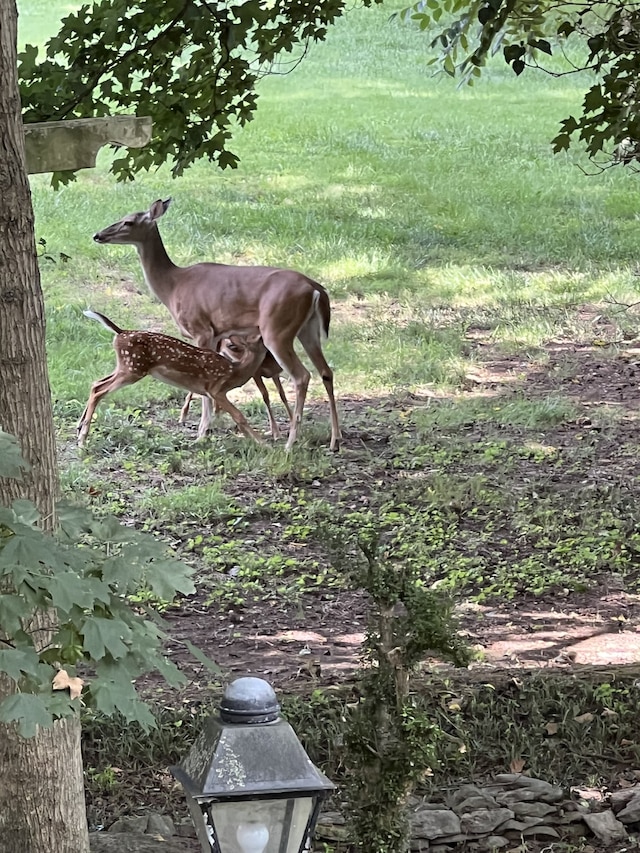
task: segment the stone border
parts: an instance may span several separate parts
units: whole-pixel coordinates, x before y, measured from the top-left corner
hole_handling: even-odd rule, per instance
[[[603,845],[628,838],[630,831],[640,831],[640,783],[611,793],[607,803],[570,799],[562,788],[524,774],[497,774],[484,785],[463,784],[441,803],[414,798],[411,803],[411,850],[421,853],[454,853],[462,844],[464,850],[500,851],[528,839],[544,842],[569,841],[585,836],[595,836]],[[153,813],[148,815],[120,818],[107,831],[91,833],[91,853],[184,853],[187,839],[196,839],[195,829],[189,819],[177,824],[164,815]],[[349,837],[344,818],[338,811],[321,814],[316,831],[316,849],[322,850],[323,842],[349,844]]]

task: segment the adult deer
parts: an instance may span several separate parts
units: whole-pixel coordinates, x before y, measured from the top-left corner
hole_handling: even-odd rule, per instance
[[[155,201],[147,211],[130,214],[94,235],[94,240],[99,243],[134,245],[138,252],[147,284],[152,293],[167,307],[182,333],[201,347],[210,347],[216,334],[232,328],[257,327],[267,348],[279,365],[289,373],[295,386],[295,405],[286,447],[290,449],[298,437],[310,375],[295,351],[293,342],[297,337],[322,378],[329,401],[331,420],[330,449],[338,450],[341,436],[333,384],[333,373],[324,356],[321,344],[323,334],[328,335],[330,319],[330,302],[325,288],[301,273],[292,270],[259,266],[237,266],[206,262],[184,267],[176,266],[168,256],[156,223],[167,211],[171,199]],[[211,401],[205,398],[202,405],[210,409]]]
[[[220,352],[203,349],[167,335],[136,330],[123,330],[101,313],[87,310],[84,315],[100,322],[115,334],[113,344],[117,359],[116,370],[93,384],[87,404],[77,426],[79,447],[84,446],[96,407],[104,397],[121,387],[133,384],[150,375],[166,383],[203,396],[203,400],[213,400],[220,409],[229,413],[243,434],[257,441],[261,441],[244,416],[226,397],[227,391],[245,384],[254,374],[267,353],[259,334],[241,336],[233,334],[221,341]],[[197,438],[205,436],[209,425],[211,408],[203,406],[202,415]]]

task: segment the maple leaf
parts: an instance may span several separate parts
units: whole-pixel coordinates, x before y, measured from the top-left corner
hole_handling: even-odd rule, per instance
[[[52,682],[52,688],[55,690],[63,690],[68,688],[70,693],[70,697],[72,700],[80,697],[82,693],[82,688],[84,683],[82,679],[78,677],[71,677],[66,670],[62,669],[57,672],[57,673]]]

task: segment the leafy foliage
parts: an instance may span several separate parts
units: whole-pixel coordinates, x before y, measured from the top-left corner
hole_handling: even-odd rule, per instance
[[[22,457],[18,443],[15,437],[5,432],[0,428],[0,477],[19,479],[22,473],[27,470],[29,466]]]
[[[118,114],[152,115],[155,130],[151,144],[142,150],[126,149],[111,165],[118,179],[131,179],[139,170],[155,168],[170,159],[174,177],[203,156],[223,167],[235,167],[239,159],[228,147],[234,124],[242,125],[252,118],[257,102],[256,83],[283,54],[289,56],[289,67],[295,65],[294,49],[325,37],[328,26],[344,11],[344,0],[278,0],[272,3],[250,0],[235,4],[220,4],[202,0],[169,0],[160,4],[146,0],[101,0],[66,17],[58,34],[47,42],[44,59],[33,45],[27,45],[18,60],[25,122]],[[57,173],[55,181],[71,177],[66,173]],[[363,0],[367,6],[375,0]]]
[[[11,508],[0,507],[0,660],[0,670],[14,682],[15,691],[0,702],[0,721],[17,721],[22,736],[33,736],[37,726],[50,726],[54,718],[78,712],[78,674],[85,675],[89,665],[88,687],[82,695],[84,702],[105,714],[118,712],[127,720],[136,720],[144,726],[153,726],[152,714],[137,694],[132,680],[144,673],[157,670],[173,685],[183,681],[180,671],[163,655],[163,641],[166,635],[161,621],[151,606],[133,608],[129,600],[145,588],[152,599],[172,600],[177,593],[188,594],[194,590],[189,567],[167,555],[166,547],[151,537],[124,526],[112,517],[96,520],[85,510],[61,505],[57,535],[51,537],[38,527],[39,513],[30,501],[16,501]],[[0,464],[0,475],[17,476],[21,464],[14,440],[2,433],[3,453]],[[49,641],[40,643],[40,630],[30,623],[36,611],[55,611],[56,619]]]
[[[590,0],[578,3],[519,0],[421,0],[402,12],[402,17],[414,21],[422,29],[430,32],[430,47],[438,52],[438,60],[445,73],[453,77],[459,74],[464,82],[472,84],[489,57],[501,52],[505,61],[518,76],[528,67],[543,68],[552,74],[571,73],[587,69],[595,73],[597,79],[584,95],[581,117],[569,116],[561,122],[561,130],[552,142],[556,152],[568,149],[575,139],[581,140],[591,158],[605,152],[610,164],[640,159],[640,95],[637,84],[640,67],[640,4],[619,1],[612,3]],[[567,47],[579,43],[584,58],[577,64],[570,62],[569,70],[559,71],[549,58],[559,54],[564,57]]]
[[[437,653],[459,664],[468,663],[469,652],[457,633],[452,614],[452,602],[443,592],[426,587],[417,564],[407,560],[399,547],[405,532],[392,512],[360,524],[354,543],[335,530],[330,540],[337,559],[341,559],[354,584],[363,587],[370,595],[374,605],[363,648],[363,667],[360,674],[360,700],[351,712],[345,737],[348,759],[346,791],[352,835],[359,840],[359,849],[404,853],[408,848],[408,830],[407,801],[417,784],[432,772],[430,768],[436,759],[436,744],[439,734],[433,715],[419,706],[410,689],[410,679],[428,652]]]

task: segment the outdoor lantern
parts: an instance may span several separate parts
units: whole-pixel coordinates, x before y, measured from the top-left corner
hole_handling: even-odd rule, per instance
[[[210,717],[182,764],[170,770],[185,790],[189,807],[204,853],[301,853],[308,850],[322,800],[335,786],[313,765],[290,725],[280,717],[280,709],[273,689],[265,680],[254,677],[243,677],[235,680],[226,689],[217,715]]]

